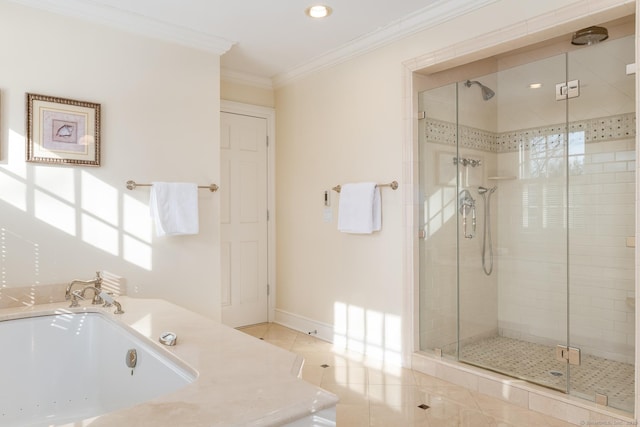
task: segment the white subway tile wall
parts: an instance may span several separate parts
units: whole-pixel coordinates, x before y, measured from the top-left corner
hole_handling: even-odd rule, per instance
[[[566,308],[569,301],[571,345],[579,347],[587,354],[626,363],[634,363],[634,310],[627,299],[634,296],[634,248],[627,247],[627,237],[635,235],[635,113],[631,113],[570,123],[568,145],[563,124],[498,133],[460,126],[460,156],[484,158],[482,165],[472,171],[480,176],[462,184],[470,186],[499,184],[492,205],[495,278],[486,278],[477,274],[481,238],[461,242],[461,277],[472,278],[473,284],[467,286],[460,304],[462,340],[491,335],[497,326],[500,335],[550,345],[566,342]],[[455,348],[455,265],[455,221],[449,221],[455,214],[455,167],[450,177],[443,171],[457,140],[455,123],[427,118],[425,126],[427,155],[442,159],[424,159],[432,165],[436,176],[429,177],[428,199],[424,203],[428,251],[434,259],[424,264],[432,278],[422,301],[433,309],[429,319],[423,319],[421,337],[424,343],[433,343],[452,352]],[[569,155],[569,183],[567,195],[565,152]],[[488,181],[490,176],[514,177],[510,180]]]

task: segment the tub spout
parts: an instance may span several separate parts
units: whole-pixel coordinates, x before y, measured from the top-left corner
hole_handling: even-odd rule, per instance
[[[73,286],[77,284],[88,286],[92,286],[99,290],[94,295],[92,302],[94,304],[99,304],[104,303],[99,295],[102,288],[102,277],[100,271],[97,271],[95,279],[87,280],[73,280],[67,287],[65,293],[65,300],[72,300],[72,304],[71,307],[76,307],[78,303],[77,304],[77,299],[72,297],[72,294],[78,295],[72,292]]]
[[[105,301],[104,306],[104,307],[108,307],[114,305],[116,306],[116,311],[115,309],[114,314],[120,314],[124,313],[124,312],[121,305],[118,301],[113,298],[113,296],[104,291],[101,291],[100,295],[103,300]]]
[[[94,293],[94,301],[97,296],[101,301],[104,301],[104,307],[109,307],[115,304],[116,308],[113,314],[120,314],[124,313],[121,304],[113,298],[114,297],[105,291],[100,289],[93,286],[87,286],[81,290],[83,291],[75,291],[71,293],[72,302],[71,306],[74,307],[78,306],[77,299],[85,299],[85,294],[87,290],[92,290]]]

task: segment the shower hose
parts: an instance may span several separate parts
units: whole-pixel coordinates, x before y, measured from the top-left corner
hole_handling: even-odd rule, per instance
[[[490,213],[490,192],[488,198],[483,192],[484,210],[483,231],[482,254],[482,264],[484,273],[488,276],[491,275],[493,268],[493,254],[492,243]],[[488,243],[489,261],[489,267],[487,267],[486,258],[487,243]]]

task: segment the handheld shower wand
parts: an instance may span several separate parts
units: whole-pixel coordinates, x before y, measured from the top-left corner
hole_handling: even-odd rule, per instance
[[[478,189],[478,193],[482,196],[484,204],[483,229],[482,256],[482,264],[484,273],[488,276],[491,275],[493,268],[493,255],[491,231],[490,210],[490,196],[497,190],[497,186],[490,188],[480,186]],[[486,257],[487,245],[488,243],[489,257],[489,266],[487,267]]]

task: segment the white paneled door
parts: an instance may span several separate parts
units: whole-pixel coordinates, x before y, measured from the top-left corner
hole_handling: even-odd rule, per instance
[[[268,321],[268,212],[267,197],[268,193],[267,168],[267,119],[237,114],[221,112],[221,181],[220,192],[221,214],[222,322],[233,327],[249,325]]]

